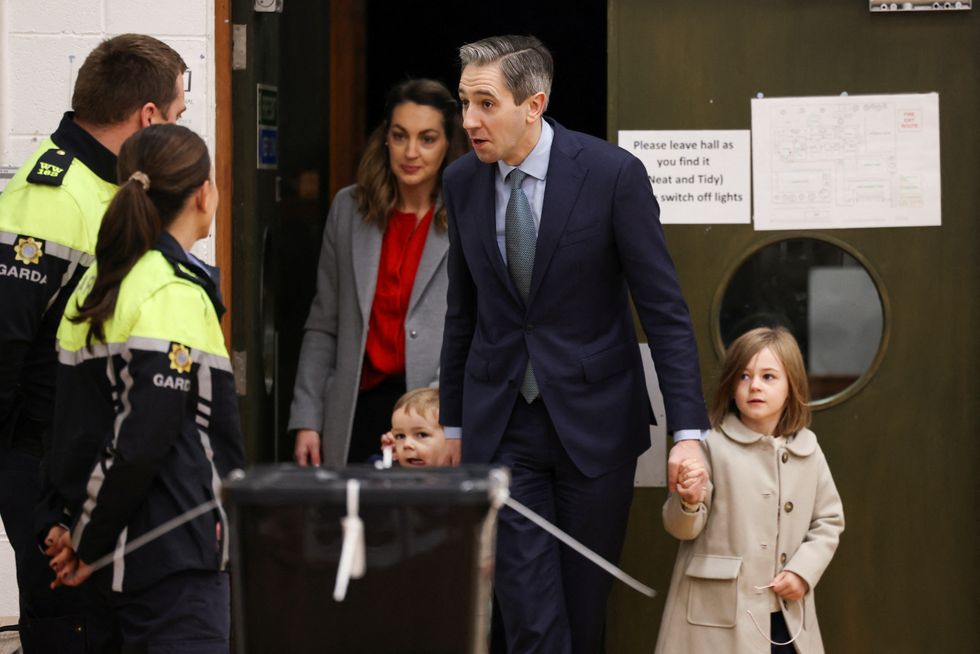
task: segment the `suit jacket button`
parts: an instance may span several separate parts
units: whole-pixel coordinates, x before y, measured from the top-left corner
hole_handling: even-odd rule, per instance
[[[418,332],[415,330],[411,330],[409,333],[409,337],[413,339],[418,337]]]
[[[533,324],[527,324],[525,327],[525,332],[527,333],[531,333],[534,331],[535,325]]]
[[[792,502],[791,501],[787,501],[784,505],[784,510],[788,513],[793,511],[794,506]]]

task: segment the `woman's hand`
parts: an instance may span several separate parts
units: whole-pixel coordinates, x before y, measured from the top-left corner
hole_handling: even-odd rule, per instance
[[[78,564],[78,560],[71,545],[70,532],[59,527],[60,531],[56,541],[46,551],[55,551],[49,565],[55,572],[55,578],[49,586],[53,589],[61,585],[72,585],[65,582],[66,576],[75,572]],[[49,533],[49,537],[54,528]]]
[[[311,466],[319,467],[321,462],[320,451],[320,436],[317,432],[307,429],[301,429],[296,432],[296,438],[294,450],[294,457],[297,464],[302,467]]]
[[[90,566],[73,555],[71,563],[63,566],[57,573],[56,578],[50,587],[54,588],[60,585],[75,587],[80,585],[90,577],[93,571]]]
[[[61,551],[64,546],[70,546],[70,536],[68,530],[64,527],[60,525],[53,525],[50,529],[44,541],[45,548],[44,552],[47,557],[54,557]]]

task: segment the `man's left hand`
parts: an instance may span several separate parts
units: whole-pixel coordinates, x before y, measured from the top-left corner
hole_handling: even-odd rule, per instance
[[[446,457],[447,465],[452,466],[458,466],[461,461],[461,439],[446,439]]]

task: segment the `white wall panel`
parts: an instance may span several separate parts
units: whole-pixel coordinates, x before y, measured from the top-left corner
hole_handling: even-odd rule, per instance
[[[0,192],[5,185],[4,171],[19,167],[36,148],[38,142],[54,131],[64,111],[70,109],[71,94],[78,68],[86,56],[102,39],[128,32],[151,34],[170,44],[185,60],[191,72],[187,111],[181,122],[202,135],[213,151],[215,110],[213,32],[214,14],[213,2],[203,0],[0,0]],[[17,591],[13,573],[13,553],[0,526],[0,616],[17,614]],[[213,263],[213,236],[194,247],[195,254]]]

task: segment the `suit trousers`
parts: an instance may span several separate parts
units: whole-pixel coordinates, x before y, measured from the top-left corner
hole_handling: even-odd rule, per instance
[[[514,511],[506,507],[499,513],[494,588],[495,606],[501,612],[493,638],[492,651],[500,651],[501,622],[509,653],[541,652],[548,654],[574,653],[593,654],[602,651],[606,603],[613,579],[605,572]],[[633,491],[636,460],[595,478],[585,477],[570,459],[560,441],[546,407],[540,398],[529,404],[519,395],[492,464],[508,466],[512,474],[510,495],[613,563],[617,563],[622,549]]]

